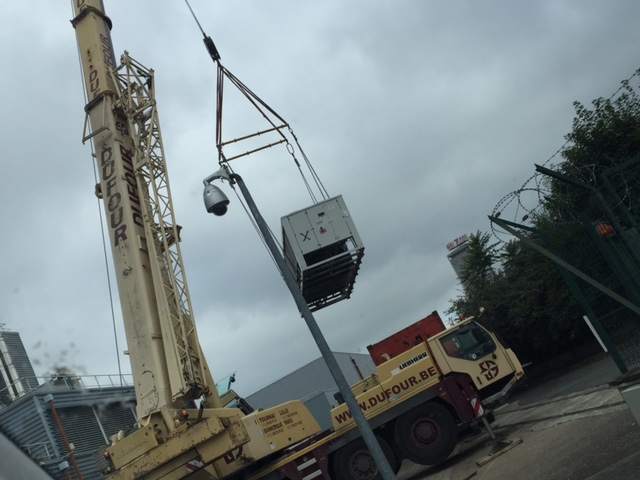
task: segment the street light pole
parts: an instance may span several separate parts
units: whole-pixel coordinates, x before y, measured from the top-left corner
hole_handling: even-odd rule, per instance
[[[226,179],[233,183],[237,183],[246,202],[287,286],[291,293],[299,310],[307,325],[333,377],[344,400],[348,407],[366,445],[376,464],[383,480],[395,480],[395,475],[375,436],[347,382],[327,342],[305,300],[292,272],[286,264],[266,224],[243,180],[239,175],[222,170],[205,179],[205,185],[215,178]]]

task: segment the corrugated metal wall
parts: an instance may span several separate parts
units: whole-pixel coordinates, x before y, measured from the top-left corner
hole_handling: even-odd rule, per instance
[[[249,404],[254,408],[269,408],[283,403],[289,400],[303,400],[323,429],[330,427],[330,409],[338,404],[333,398],[333,394],[339,390],[322,357],[321,357],[289,374],[284,377],[246,397]],[[366,378],[376,371],[374,362],[368,354],[354,354],[334,352],[335,358],[347,381],[351,385],[361,380],[360,373]]]
[[[69,387],[74,382],[66,382],[67,386],[47,384],[17,400],[7,408],[0,410],[0,429],[21,448],[28,453],[56,479],[65,479],[65,474],[59,470],[58,464],[68,459],[66,448],[62,440],[62,436],[51,411],[50,404],[45,401],[48,394],[52,394],[55,408],[69,442],[73,443],[75,448],[74,454],[80,467],[83,476],[86,480],[101,479],[95,457],[108,445],[110,436],[135,423],[134,411],[135,395],[132,387],[115,387],[96,390]]]
[[[45,406],[40,399],[30,396],[13,403],[10,408],[0,411],[0,427],[7,437],[16,442],[19,447],[39,458],[46,458],[47,455],[58,455],[55,445],[51,441],[46,428],[44,428],[43,421],[47,418],[41,414],[43,410],[37,404],[38,401],[43,408]]]

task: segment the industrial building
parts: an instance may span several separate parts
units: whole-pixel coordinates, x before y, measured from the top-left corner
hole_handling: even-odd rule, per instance
[[[130,376],[80,376],[62,372],[40,377],[36,376],[18,333],[2,330],[0,334],[0,431],[19,448],[29,455],[44,470],[54,479],[82,478],[86,480],[101,479],[97,458],[110,442],[110,436],[135,423],[135,395]]]
[[[5,404],[9,404],[25,392],[30,390],[38,385],[37,379],[19,334],[15,332],[8,331],[4,329],[4,324],[0,324],[0,403]]]
[[[29,455],[47,474],[56,479],[82,478],[86,480],[100,479],[100,458],[112,435],[135,424],[135,393],[131,376],[116,375],[108,376],[81,376],[66,372],[59,372],[41,377],[36,376],[18,333],[2,330],[0,334],[0,431],[19,448]],[[302,400],[318,421],[323,430],[331,427],[330,410],[340,403],[333,397],[339,390],[324,360],[320,357],[245,398],[254,409],[267,408],[292,400]],[[353,384],[375,373],[375,366],[369,354],[353,354],[336,352],[334,356],[348,383]]]
[[[265,387],[246,397],[247,402],[255,409],[272,407],[290,400],[302,400],[319,423],[322,430],[328,429],[332,425],[329,411],[339,403],[334,397],[339,390],[323,358],[320,357]],[[355,354],[334,352],[335,358],[349,385],[359,382],[363,378],[368,377],[376,371],[374,362],[369,354]]]
[[[459,280],[461,277],[465,260],[468,254],[469,242],[468,244],[469,238],[466,234],[457,238],[446,246],[448,251],[447,257],[453,268]]]

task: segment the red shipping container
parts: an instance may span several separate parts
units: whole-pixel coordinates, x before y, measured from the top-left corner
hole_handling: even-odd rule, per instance
[[[375,364],[379,365],[392,358],[425,341],[429,338],[445,330],[446,328],[438,313],[435,311],[426,317],[375,344],[366,346]]]

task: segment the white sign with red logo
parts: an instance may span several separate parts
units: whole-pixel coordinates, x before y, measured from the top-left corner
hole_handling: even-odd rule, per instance
[[[468,236],[466,234],[457,238],[453,241],[448,243],[446,247],[450,251],[469,240]]]

